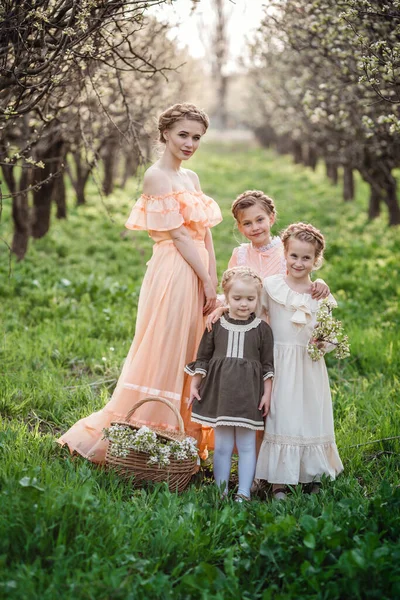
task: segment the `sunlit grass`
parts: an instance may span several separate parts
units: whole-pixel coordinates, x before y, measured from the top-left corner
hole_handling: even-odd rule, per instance
[[[24,599],[83,599],[197,598],[202,599],[393,598],[399,596],[399,441],[400,431],[399,382],[399,267],[400,231],[387,228],[385,215],[371,224],[366,220],[367,186],[358,180],[356,201],[343,204],[340,188],[328,184],[322,166],[314,172],[292,164],[290,159],[264,150],[206,144],[189,165],[198,172],[204,191],[220,203],[225,221],[213,230],[220,276],[225,269],[233,247],[241,240],[229,212],[233,199],[246,189],[262,189],[276,200],[279,217],[274,233],[296,220],[311,222],[322,230],[327,240],[326,262],[320,272],[339,302],[338,315],[350,337],[352,356],[346,361],[327,358],[332,388],[337,440],[346,471],[333,483],[325,482],[320,496],[307,496],[297,489],[284,505],[260,498],[245,506],[219,502],[217,489],[198,480],[180,497],[162,487],[132,491],[130,484],[121,482],[115,475],[79,459],[72,459],[55,442],[55,437],[80,418],[102,407],[110,396],[133,337],[139,289],[152,246],[147,234],[127,232],[123,225],[141,185],[135,180],[103,201],[91,182],[87,206],[76,207],[70,195],[68,220],[54,221],[47,237],[31,242],[25,261],[13,264],[9,278],[6,246],[1,246],[0,265],[1,326],[0,371],[0,597]],[[10,209],[4,206],[1,236],[11,242]]]

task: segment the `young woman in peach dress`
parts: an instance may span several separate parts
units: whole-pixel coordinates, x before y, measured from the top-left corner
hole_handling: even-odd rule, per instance
[[[217,280],[214,250],[210,228],[222,221],[219,205],[201,191],[199,179],[195,172],[182,167],[181,163],[193,155],[209,125],[208,116],[191,103],[175,104],[160,115],[158,127],[161,141],[165,146],[162,156],[145,173],[142,195],[134,206],[125,226],[133,230],[146,230],[154,241],[153,253],[142,284],[138,307],[135,336],[112,398],[103,409],[77,422],[58,441],[61,445],[67,444],[71,452],[76,452],[96,463],[104,462],[107,444],[103,437],[103,429],[113,421],[123,420],[130,409],[140,400],[149,396],[158,396],[171,401],[179,410],[183,418],[187,434],[196,438],[201,449],[204,444],[201,425],[191,422],[187,403],[190,393],[190,381],[184,370],[185,365],[195,360],[197,348],[204,330],[204,316],[215,309]],[[177,429],[176,418],[170,409],[161,403],[151,402],[143,405],[134,414],[135,421],[168,429]]]

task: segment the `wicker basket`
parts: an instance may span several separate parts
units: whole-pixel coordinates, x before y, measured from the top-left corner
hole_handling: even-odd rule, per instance
[[[138,487],[145,482],[167,482],[168,486],[171,491],[175,491],[182,492],[187,486],[191,478],[198,470],[198,462],[196,457],[180,461],[171,457],[169,466],[148,465],[149,455],[146,453],[137,451],[131,449],[126,457],[120,457],[111,455],[112,442],[110,441],[107,449],[106,458],[106,465],[116,470],[121,476],[126,477],[134,476],[133,484]],[[170,408],[174,413],[178,421],[179,431],[171,431],[155,427],[151,428],[158,436],[168,440],[183,440],[186,436],[184,429],[184,424],[181,416],[176,408],[172,403],[165,399],[156,397],[149,397],[140,401],[130,410],[126,416],[126,420],[122,422],[114,422],[111,424],[125,425],[133,429],[140,429],[144,424],[130,421],[131,417],[136,410],[145,403],[153,401],[161,402]]]

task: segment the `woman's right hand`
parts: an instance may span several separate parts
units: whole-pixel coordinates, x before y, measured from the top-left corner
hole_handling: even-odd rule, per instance
[[[213,311],[214,311],[216,305],[217,297],[216,291],[210,279],[210,280],[203,284],[204,287],[205,301],[203,309],[203,314],[207,315]]]
[[[226,306],[221,306],[217,308],[212,312],[208,316],[206,320],[206,327],[209,332],[212,330],[212,327],[214,323],[220,319],[220,318],[226,310]]]

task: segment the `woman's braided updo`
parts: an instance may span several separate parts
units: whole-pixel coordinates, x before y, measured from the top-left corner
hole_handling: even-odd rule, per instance
[[[165,110],[159,117],[158,123],[159,137],[159,142],[166,143],[163,135],[164,131],[171,128],[176,121],[187,119],[197,121],[203,125],[205,134],[209,125],[209,119],[206,113],[198,108],[193,104],[189,103],[177,103]]]
[[[281,234],[281,238],[285,251],[288,252],[289,239],[296,239],[313,244],[315,248],[315,268],[319,268],[321,266],[323,259],[323,255],[325,247],[325,240],[321,232],[312,225],[299,222],[288,226]]]
[[[233,267],[227,270],[223,274],[221,284],[224,293],[226,298],[235,280],[242,280],[251,279],[256,286],[258,298],[260,298],[262,287],[262,280],[254,270],[248,267],[244,266],[240,266],[236,267]]]
[[[241,211],[255,205],[259,205],[267,214],[275,220],[277,213],[273,199],[268,196],[259,190],[248,190],[238,196],[233,203],[231,208],[233,216],[238,223],[239,221]]]

